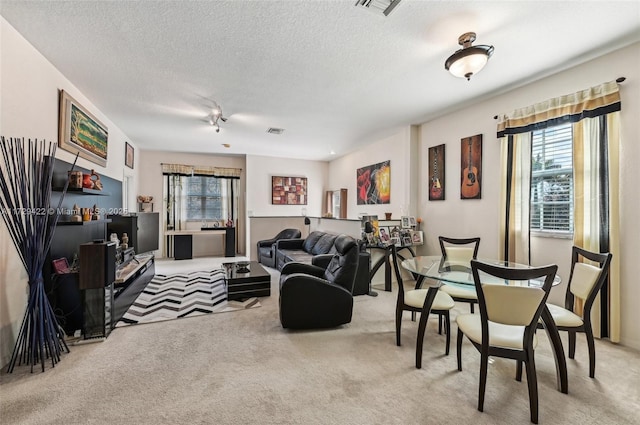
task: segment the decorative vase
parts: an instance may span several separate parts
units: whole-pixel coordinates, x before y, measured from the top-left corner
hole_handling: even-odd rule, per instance
[[[94,184],[92,178],[91,174],[83,174],[82,185],[83,188],[92,189]]]
[[[392,218],[392,213],[385,213],[385,219],[387,220],[391,220]]]

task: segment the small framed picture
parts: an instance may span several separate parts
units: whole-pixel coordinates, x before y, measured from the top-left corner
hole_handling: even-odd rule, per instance
[[[379,234],[381,242],[385,244],[389,244],[390,242],[390,232],[389,227],[385,226],[380,226],[379,229]]]
[[[411,239],[413,244],[423,244],[423,232],[421,231],[412,231],[411,235]]]
[[[410,217],[408,216],[402,216],[401,219],[401,224],[402,228],[409,228],[411,227],[410,222]]]
[[[127,142],[125,142],[125,165],[133,170],[134,166],[134,148]]]
[[[401,241],[399,236],[394,236],[390,237],[390,244],[392,244],[396,246],[401,246]]]
[[[409,246],[413,244],[412,243],[411,237],[407,236],[404,236],[402,240],[402,244],[405,246]]]

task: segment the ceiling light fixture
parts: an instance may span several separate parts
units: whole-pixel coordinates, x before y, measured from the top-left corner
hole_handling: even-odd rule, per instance
[[[214,101],[212,109],[208,117],[209,124],[214,127],[216,132],[219,133],[220,129],[219,121],[225,122],[228,120],[223,115],[221,106]]]
[[[489,58],[494,52],[494,46],[482,45],[472,46],[472,42],[476,41],[476,33],[472,32],[462,34],[457,41],[463,47],[448,58],[445,63],[445,69],[450,71],[454,76],[470,80],[471,76],[480,71],[486,64]]]

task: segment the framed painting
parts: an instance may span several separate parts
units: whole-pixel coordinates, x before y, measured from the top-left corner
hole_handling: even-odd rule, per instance
[[[133,170],[134,166],[134,148],[127,142],[125,142],[125,165]]]
[[[390,160],[357,169],[357,205],[372,204],[390,204]]]
[[[307,177],[292,177],[272,176],[272,204],[277,205],[307,205]]]
[[[461,199],[481,199],[482,163],[482,134],[461,139]]]
[[[96,117],[83,107],[72,97],[62,89],[60,96],[59,121],[59,146],[63,149],[102,166],[107,166],[108,140],[108,132],[106,126],[99,121]]]
[[[429,189],[428,200],[445,200],[445,145],[443,144],[428,149]]]

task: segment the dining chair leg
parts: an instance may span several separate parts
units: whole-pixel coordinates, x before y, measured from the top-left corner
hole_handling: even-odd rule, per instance
[[[520,382],[522,377],[522,363],[524,363],[520,360],[518,360],[516,361],[517,365],[516,376],[516,380]]]
[[[442,333],[442,328],[443,316],[444,315],[440,314],[438,316],[438,334],[441,335]]]
[[[411,314],[411,321],[414,321],[415,323],[416,319],[416,312],[412,311]]]
[[[488,365],[488,348],[483,348],[481,353],[480,372],[479,392],[478,399],[478,410],[482,412],[483,410],[484,401],[486,385]]]
[[[456,346],[457,360],[458,371],[462,371],[461,352],[463,337],[464,336],[463,332],[459,329],[458,328],[457,335],[457,342]]]
[[[594,339],[592,331],[590,327],[588,329],[585,325],[585,334],[587,341],[588,350],[589,358],[589,376],[593,379],[595,376],[595,364],[596,360],[595,345]]]
[[[401,346],[401,327],[402,315],[403,311],[401,307],[397,305],[396,312],[396,342],[397,346]]]
[[[473,315],[474,313],[474,307],[475,303],[470,303],[470,311]]]
[[[448,311],[447,311],[444,316],[445,324],[446,340],[445,355],[449,356],[450,346],[450,315]]]
[[[572,331],[568,331],[569,350],[568,357],[572,359],[576,358],[575,357],[576,339],[576,332]]]
[[[534,357],[533,356],[533,350],[529,349],[527,355],[529,358],[525,363],[527,375],[528,389],[529,393],[531,422],[537,424],[538,422],[538,402],[537,379]]]

